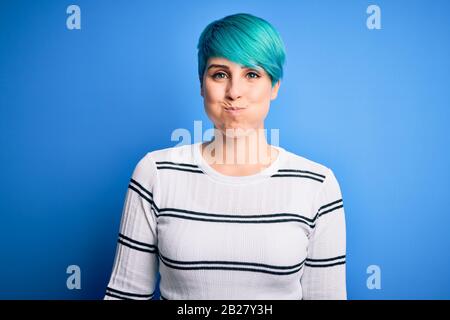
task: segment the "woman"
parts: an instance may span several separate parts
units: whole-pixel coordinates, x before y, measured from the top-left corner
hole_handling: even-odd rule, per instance
[[[267,143],[264,133],[264,121],[270,106],[270,101],[276,98],[280,84],[285,56],[283,44],[278,33],[267,21],[248,14],[235,14],[210,23],[201,34],[198,46],[199,77],[205,109],[214,126],[214,137],[211,141],[152,151],[140,160],[132,175],[124,206],[115,261],[105,299],[151,299],[154,295],[158,271],[161,275],[160,290],[162,299],[346,299],[345,260],[346,247],[344,210],[339,185],[332,171],[324,166]]]

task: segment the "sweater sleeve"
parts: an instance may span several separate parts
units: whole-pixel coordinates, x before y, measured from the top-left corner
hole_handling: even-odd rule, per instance
[[[106,290],[104,300],[123,300],[127,299],[138,300],[148,300],[153,298],[156,284],[159,265],[157,247],[156,206],[153,200],[153,188],[157,173],[155,164],[148,154],[139,161],[134,170],[126,194],[122,214],[115,257],[111,275]]]
[[[339,185],[332,170],[328,169],[328,173],[323,183],[314,200],[313,207],[315,214],[315,225],[313,230],[309,236],[309,241],[306,261],[305,259],[304,270],[301,280],[303,299],[307,300],[311,299],[316,300],[343,300],[347,299],[346,286],[346,231],[344,210],[342,197]]]

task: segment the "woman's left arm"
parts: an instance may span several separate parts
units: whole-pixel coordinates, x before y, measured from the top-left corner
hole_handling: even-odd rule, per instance
[[[315,225],[313,230],[309,237],[308,251],[304,266],[304,271],[301,280],[303,299],[326,300],[338,300],[347,299],[346,284],[346,232],[345,217],[342,197],[340,188],[337,180],[332,170],[328,169],[328,173],[314,201],[313,208],[315,215]]]

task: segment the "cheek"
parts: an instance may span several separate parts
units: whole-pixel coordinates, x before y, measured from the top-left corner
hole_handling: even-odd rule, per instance
[[[221,118],[221,103],[224,99],[223,94],[224,96],[223,90],[218,85],[205,84],[204,91],[204,100],[203,102],[205,111],[209,118],[217,125],[216,121]]]
[[[207,102],[210,103],[214,103],[223,100],[224,92],[223,88],[219,85],[215,84],[207,83],[205,85],[205,92],[204,90],[205,95],[204,97]]]
[[[270,103],[271,93],[271,88],[267,86],[258,86],[253,88],[253,90],[250,90],[249,93],[248,98],[249,96],[249,102],[254,103],[259,103],[261,104]]]

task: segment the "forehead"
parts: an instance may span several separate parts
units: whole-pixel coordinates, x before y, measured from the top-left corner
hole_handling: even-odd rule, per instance
[[[219,57],[212,57],[208,59],[207,66],[214,64],[226,65],[232,67],[240,67],[240,65],[232,61],[225,58]]]

